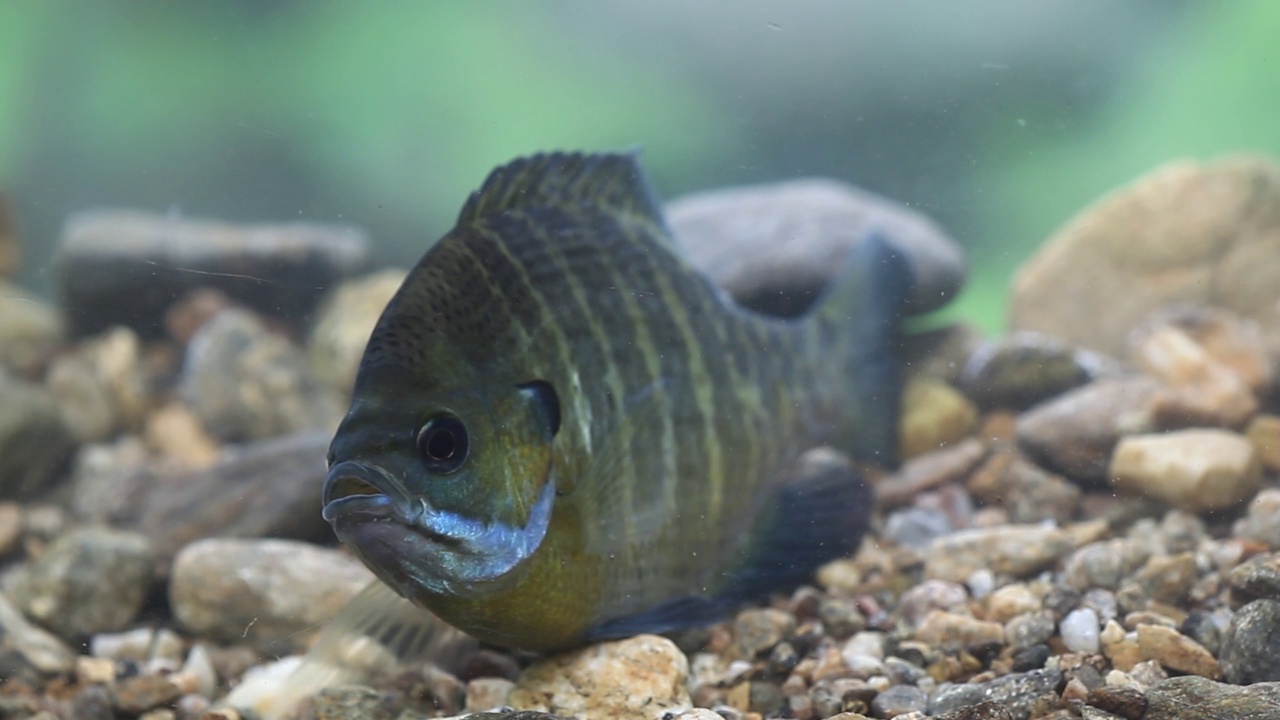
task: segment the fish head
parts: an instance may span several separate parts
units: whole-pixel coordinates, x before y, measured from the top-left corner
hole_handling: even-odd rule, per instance
[[[547,535],[556,494],[553,443],[559,424],[559,402],[550,383],[523,375],[508,359],[519,350],[500,327],[477,330],[477,321],[431,312],[429,307],[468,307],[454,297],[429,302],[431,296],[476,284],[452,272],[447,279],[412,275],[381,317],[358,372],[351,407],[331,442],[323,513],[341,540],[349,544],[382,580],[410,599],[432,595],[465,596],[499,589],[516,577]],[[428,267],[448,263],[438,257]]]

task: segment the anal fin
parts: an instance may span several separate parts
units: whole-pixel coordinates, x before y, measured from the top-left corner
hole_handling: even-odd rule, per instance
[[[315,643],[292,672],[283,676],[265,673],[256,678],[247,678],[223,700],[224,705],[253,711],[264,720],[274,720],[290,713],[300,701],[329,686],[364,681],[375,675],[388,672],[403,663],[426,660],[445,667],[456,665],[465,653],[475,646],[476,641],[398,595],[381,581],[374,581],[344,606],[334,618],[325,625]]]

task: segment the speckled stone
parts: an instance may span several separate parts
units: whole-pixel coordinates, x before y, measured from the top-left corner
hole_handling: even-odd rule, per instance
[[[792,614],[781,610],[766,608],[741,611],[736,617],[733,626],[735,639],[743,657],[750,659],[761,653],[769,650],[787,638],[795,631],[796,621]]]
[[[651,635],[641,635],[625,640],[596,644],[579,650],[552,656],[533,664],[522,673],[508,701],[514,708],[585,717],[632,717],[638,707],[655,717],[668,710],[675,712],[688,708],[691,704],[686,685],[689,670],[686,657],[671,640]]]
[[[1060,670],[1037,670],[1025,673],[1011,674],[981,683],[943,684],[930,702],[928,712],[935,715],[954,711],[986,701],[994,702],[1004,707],[1015,720],[1029,720],[1062,706],[1056,689],[1064,679]]]
[[[1053,612],[1049,610],[1039,610],[1022,614],[1011,619],[1005,624],[1005,633],[1009,646],[1015,650],[1023,650],[1037,645],[1046,643],[1054,636],[1056,627],[1055,618]]]
[[[1149,705],[1141,720],[1187,720],[1193,717],[1236,720],[1272,720],[1280,715],[1280,682],[1261,682],[1244,688],[1194,676],[1169,678],[1149,688],[1144,694]]]
[[[1235,684],[1245,684],[1280,681],[1280,600],[1263,599],[1253,601],[1238,610],[1224,634],[1220,656],[1223,672],[1228,681]]]
[[[877,695],[871,703],[871,708],[876,717],[885,718],[898,717],[913,712],[924,712],[927,706],[928,698],[926,693],[918,687],[907,685],[896,685]]]
[[[10,589],[10,596],[24,612],[64,638],[77,639],[98,633],[122,630],[136,617],[141,608],[155,571],[156,556],[149,541],[143,535],[100,527],[86,527],[61,536],[36,560],[19,573]]]
[[[1228,575],[1233,597],[1237,602],[1247,602],[1257,599],[1265,599],[1280,600],[1280,552],[1258,555],[1233,568]]]
[[[1082,496],[1082,489],[1062,477],[1045,471],[1014,452],[995,453],[970,475],[965,487],[977,498],[990,505],[998,505],[1007,511],[1012,523],[1034,523],[1050,520],[1065,524],[1077,515]]]
[[[965,530],[940,538],[931,545],[927,553],[925,572],[927,577],[961,583],[976,570],[987,568],[994,572],[1020,577],[1036,572],[1048,566],[1074,549],[1071,535],[1064,530],[1040,525],[1011,525]]]
[[[1091,543],[1080,548],[1070,555],[1064,563],[1062,575],[1063,582],[1070,587],[1080,590],[1095,588],[1118,589],[1125,578],[1142,566],[1150,556],[1151,549],[1148,543],[1126,538]]]
[[[70,672],[75,662],[75,654],[54,635],[31,623],[13,603],[4,594],[0,593],[0,655],[16,655],[24,663],[39,672],[49,674]]]
[[[1238,537],[1254,540],[1265,544],[1273,550],[1280,550],[1280,489],[1268,488],[1258,493],[1250,503],[1243,518],[1237,522],[1233,529],[1233,534]]]

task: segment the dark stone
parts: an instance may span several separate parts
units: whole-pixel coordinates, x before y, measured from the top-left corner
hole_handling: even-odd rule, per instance
[[[1025,673],[1012,674],[981,683],[947,684],[941,685],[929,704],[928,713],[936,715],[953,711],[988,700],[997,703],[1008,709],[1013,720],[1028,720],[1062,706],[1057,690],[1063,681],[1063,673],[1057,670],[1038,670]]]
[[[1225,677],[1229,682],[1240,685],[1267,682],[1280,681],[1280,601],[1264,599],[1254,601],[1241,608],[1233,618],[1223,638],[1219,659]]]
[[[1037,644],[1019,651],[1012,657],[1012,669],[1016,672],[1025,672],[1042,668],[1052,654],[1051,648],[1044,644]]]
[[[1186,720],[1191,717],[1203,720],[1272,720],[1280,716],[1280,683],[1260,683],[1242,687],[1217,682],[1198,676],[1182,676],[1165,680],[1147,689],[1145,693],[1148,705],[1142,720]]]
[[[1125,687],[1100,687],[1090,691],[1087,700],[1089,705],[1130,720],[1139,720],[1146,711],[1148,703],[1144,694],[1137,689]]]
[[[158,551],[168,556],[194,540],[209,537],[270,537],[305,540],[330,540],[333,534],[319,512],[326,469],[325,457],[331,436],[327,431],[316,431],[256,442],[224,451],[218,463],[210,469],[173,475],[156,468],[146,468],[124,485],[133,487],[137,500],[101,520],[137,529],[150,537]]]
[[[984,409],[1003,408],[1022,410],[1087,383],[1100,373],[1105,363],[1100,356],[1071,347],[1051,337],[1035,332],[1019,332],[982,345],[969,358],[959,376],[959,389]]]
[[[1228,576],[1232,591],[1232,597],[1238,602],[1247,602],[1258,599],[1267,599],[1280,600],[1280,553],[1269,553],[1254,557],[1232,569]]]
[[[353,227],[299,223],[272,225],[239,225],[126,210],[93,210],[74,215],[67,221],[55,263],[58,293],[75,335],[90,335],[114,325],[127,325],[146,338],[160,337],[164,330],[161,320],[170,303],[198,287],[214,288],[246,306],[298,323],[306,322],[324,290],[364,268],[368,242],[362,231]]]
[[[53,398],[45,388],[13,377],[0,367],[0,499],[27,499],[45,490],[67,465],[76,446],[76,440],[61,416]]]
[[[1216,656],[1219,653],[1223,637],[1223,630],[1210,614],[1198,610],[1190,612],[1178,630],[1183,634],[1199,643]]]

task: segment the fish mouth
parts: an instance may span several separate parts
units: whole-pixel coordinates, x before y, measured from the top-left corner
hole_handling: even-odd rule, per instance
[[[402,484],[380,467],[349,461],[344,461],[332,467],[327,476],[323,492],[323,518],[331,523],[345,517],[360,516],[391,517],[407,524],[414,524],[422,512],[421,503],[413,501]]]

